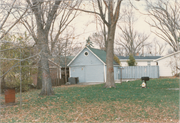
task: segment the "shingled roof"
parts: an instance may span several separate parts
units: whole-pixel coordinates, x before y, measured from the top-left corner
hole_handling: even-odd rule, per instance
[[[106,52],[104,50],[92,48],[90,47],[86,47],[90,50],[98,57],[106,64]],[[120,65],[115,61],[113,61],[114,66],[115,65]]]
[[[50,60],[54,62],[62,67],[65,67],[65,56],[55,57],[50,56]],[[73,56],[66,56],[66,64],[70,64],[68,63],[75,57]]]
[[[89,47],[86,46],[83,50],[78,53],[69,63],[68,66],[77,58],[75,57],[79,57],[78,56],[85,48],[92,52],[99,60],[105,64],[106,64],[106,52],[104,50],[98,49],[93,48]],[[114,65],[119,65],[114,59],[113,64]]]

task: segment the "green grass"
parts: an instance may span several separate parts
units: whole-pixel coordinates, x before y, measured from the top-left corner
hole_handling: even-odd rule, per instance
[[[23,93],[23,105],[21,110],[19,105],[3,108],[2,109],[0,118],[2,122],[66,122],[113,122],[111,121],[118,122],[168,122],[172,121],[177,122],[179,114],[179,90],[169,90],[169,88],[179,88],[179,79],[152,79],[146,83],[148,84],[148,88],[141,88],[141,81],[139,80],[131,82],[119,84],[116,84],[116,88],[107,89],[103,88],[104,84],[80,87],[59,87],[53,88],[56,94],[52,96],[38,96],[41,90],[32,90],[29,92]],[[19,102],[20,95],[16,93],[16,101]]]

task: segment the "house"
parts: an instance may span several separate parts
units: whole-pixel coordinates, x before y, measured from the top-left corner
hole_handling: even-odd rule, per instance
[[[67,79],[65,80],[68,80],[69,76],[69,67],[67,66],[69,63],[74,57],[75,56],[68,56],[64,57],[66,56],[61,56],[60,59],[61,73],[62,78],[66,79],[65,78],[65,72],[66,74]]]
[[[153,61],[159,66],[159,76],[162,77],[168,77],[176,75],[174,74],[180,73],[180,70],[177,68],[180,68],[180,51],[173,53],[157,59]]]
[[[156,62],[153,61],[159,58],[161,58],[161,56],[134,56],[135,60],[136,60],[137,66],[147,66],[156,65]],[[118,58],[119,58],[121,62],[121,66],[128,66],[127,60],[128,61],[129,60],[129,56],[118,56]]]
[[[83,82],[106,82],[106,52],[103,50],[93,48],[89,47],[86,47],[78,53],[72,60],[68,65],[70,70],[69,69],[70,74],[69,72],[70,77],[78,77],[80,83]],[[114,79],[117,80],[118,80],[118,78],[119,64],[114,61],[113,63],[114,65]]]
[[[61,73],[61,66],[56,63],[50,59],[48,59],[48,61],[50,73],[52,85],[55,86],[63,85],[64,84],[64,80],[60,79],[62,78]],[[37,64],[32,67],[33,71],[32,76],[31,74],[33,82],[33,83],[36,87],[37,83],[38,71],[38,65]]]
[[[67,66],[70,61],[75,57],[73,56],[60,56],[58,57],[51,57],[51,61],[57,64],[61,67],[61,75],[60,75],[63,80],[65,81],[65,73],[66,73],[67,81],[69,77],[69,67]],[[66,71],[65,70],[66,68]]]

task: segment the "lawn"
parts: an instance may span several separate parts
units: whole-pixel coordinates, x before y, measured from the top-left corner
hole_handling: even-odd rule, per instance
[[[55,87],[54,90],[56,94],[52,96],[38,96],[41,90],[32,90],[28,92],[23,93],[23,97],[22,108],[20,109],[19,103],[20,95],[16,93],[16,102],[19,104],[12,106],[8,106],[1,108],[0,121],[3,122],[178,122],[179,116],[179,90],[175,90],[171,88],[179,88],[179,79],[151,79],[148,83],[148,88],[141,88],[140,86],[142,82],[139,80],[120,84],[116,84],[116,88],[107,89],[103,88],[103,84],[98,85],[82,86],[65,86]]]

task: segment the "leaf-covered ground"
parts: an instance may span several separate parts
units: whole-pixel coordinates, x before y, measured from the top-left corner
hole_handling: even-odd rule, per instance
[[[118,87],[109,89],[103,88],[103,84],[98,85],[84,86],[83,85],[77,86],[65,86],[55,87],[54,90],[56,94],[52,96],[38,96],[41,90],[32,90],[23,94],[22,109],[19,104],[20,95],[16,93],[16,101],[17,105],[1,107],[0,122],[178,122],[179,117],[179,89],[178,91],[180,79],[151,79],[148,83],[148,88],[141,88],[140,86],[142,82],[139,80],[131,82],[119,84],[115,84]],[[2,95],[1,100],[1,106],[5,105],[4,104],[4,95]]]

